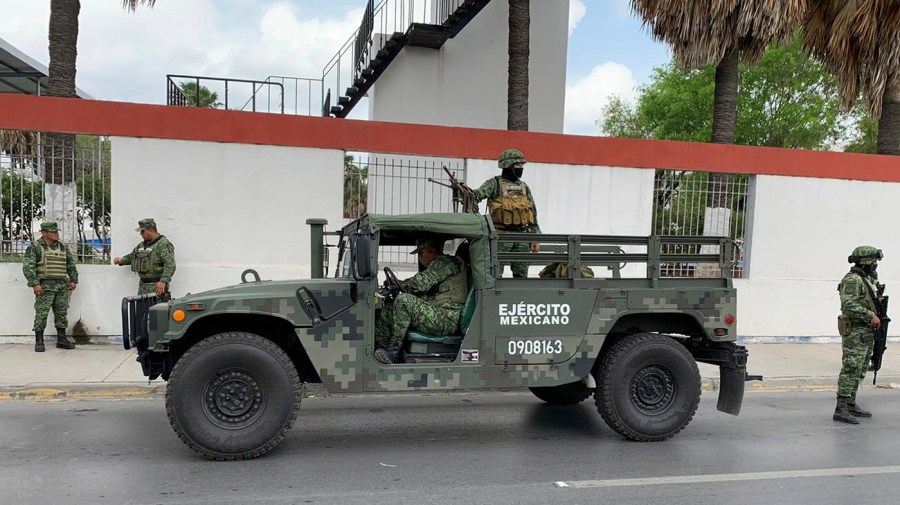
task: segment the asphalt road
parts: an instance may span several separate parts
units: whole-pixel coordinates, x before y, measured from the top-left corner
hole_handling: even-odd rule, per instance
[[[297,425],[279,448],[260,459],[242,462],[208,462],[183,445],[169,428],[161,399],[125,400],[0,401],[0,502],[12,504],[291,504],[452,503],[579,504],[836,504],[840,503],[895,504],[900,500],[900,403],[895,389],[861,392],[860,402],[877,416],[856,427],[832,422],[833,392],[750,393],[739,418],[715,412],[715,395],[706,393],[697,416],[685,431],[666,443],[635,443],[622,439],[605,426],[590,400],[576,407],[551,407],[541,403],[526,392],[305,399]]]

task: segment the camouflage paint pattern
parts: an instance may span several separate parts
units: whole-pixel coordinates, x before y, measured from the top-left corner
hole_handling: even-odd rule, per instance
[[[871,319],[876,315],[874,302],[869,295],[869,288],[873,293],[877,291],[875,279],[865,274],[863,270],[855,266],[844,277],[838,287],[840,297],[842,314],[848,317],[850,322],[850,334],[842,339],[842,367],[839,375],[837,395],[839,399],[855,397],[860,384],[865,377],[874,347],[874,329],[868,326]],[[853,254],[869,254],[873,248],[864,246],[854,250]],[[868,290],[864,283],[869,283]]]
[[[501,277],[506,265],[510,266],[514,278],[527,278],[528,276],[529,263],[525,262],[500,262],[500,275]],[[518,242],[503,242],[498,244],[498,252],[529,252],[529,243]]]
[[[34,307],[35,311],[35,317],[33,327],[33,331],[44,331],[46,326],[49,313],[52,309],[54,316],[54,327],[64,329],[68,326],[67,317],[69,302],[69,292],[67,288],[68,281],[62,280],[45,280],[40,283],[43,289],[43,294],[35,297]]]

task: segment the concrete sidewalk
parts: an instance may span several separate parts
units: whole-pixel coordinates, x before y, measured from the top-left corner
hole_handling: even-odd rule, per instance
[[[122,346],[109,343],[95,343],[79,346],[73,350],[56,349],[51,338],[45,353],[34,353],[32,343],[0,344],[0,400],[21,399],[32,399],[159,396],[164,394],[165,382],[158,380],[151,383],[143,376],[134,351],[125,351]],[[835,389],[841,361],[841,349],[839,344],[756,344],[745,344],[749,351],[748,373],[763,376],[765,380],[749,382],[747,390],[822,390]],[[890,345],[882,368],[878,376],[879,387],[900,387],[900,359],[892,356]],[[718,368],[710,365],[699,364],[704,390],[713,391],[718,389]],[[867,374],[864,387],[872,387],[872,372]]]

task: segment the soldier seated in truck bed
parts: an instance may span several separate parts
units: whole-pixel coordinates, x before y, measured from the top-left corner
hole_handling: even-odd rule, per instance
[[[468,294],[468,267],[460,257],[443,254],[443,241],[435,237],[421,237],[416,240],[416,248],[409,253],[416,254],[418,263],[423,269],[413,277],[399,282],[395,277],[386,279],[385,287],[390,291],[385,298],[387,302],[379,311],[375,327],[375,342],[377,347],[373,357],[382,364],[402,363],[401,346],[409,330],[436,336],[453,335],[459,331],[461,313]]]

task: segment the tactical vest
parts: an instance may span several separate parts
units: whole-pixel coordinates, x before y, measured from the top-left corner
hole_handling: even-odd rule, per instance
[[[458,270],[457,274],[447,279],[438,286],[433,295],[424,298],[431,305],[440,308],[452,310],[462,308],[466,300],[468,294],[467,273],[465,262],[459,258],[454,256],[447,258],[452,260],[456,265]]]
[[[521,180],[514,182],[498,176],[498,195],[493,199],[489,201],[489,212],[492,220],[498,230],[515,230],[524,228],[535,223],[534,207],[527,196],[527,185]]]
[[[868,278],[862,278],[856,272],[851,271],[850,273],[846,274],[838,286],[838,292],[841,293],[845,282],[851,277],[859,279],[862,282],[869,285],[869,288],[873,293],[877,291],[876,287],[872,285]],[[864,306],[874,313],[878,313],[874,301],[869,294],[869,290],[865,289],[865,285],[864,288],[865,298]]]
[[[552,263],[543,268],[539,274],[540,278],[569,278],[569,264],[564,262],[562,263]],[[581,278],[594,278],[595,276],[594,271],[589,267],[585,265],[580,266]]]
[[[152,278],[161,276],[164,265],[157,251],[160,246],[169,242],[161,234],[158,238],[149,244],[140,243],[133,252],[133,257],[131,265],[131,270],[139,274],[141,278]]]
[[[58,248],[51,248],[47,243],[40,243],[41,257],[36,266],[36,271],[38,279],[43,280],[63,280],[67,279],[66,260],[67,255],[65,246],[61,242],[57,242]]]

